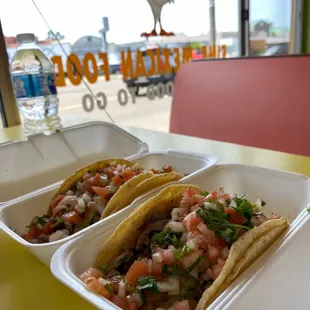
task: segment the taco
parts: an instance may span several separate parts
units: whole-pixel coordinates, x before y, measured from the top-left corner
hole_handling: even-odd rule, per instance
[[[64,238],[97,222],[102,218],[104,210],[108,210],[108,214],[105,217],[129,205],[135,198],[144,193],[138,186],[150,178],[152,182],[142,188],[146,191],[158,186],[164,183],[180,179],[184,176],[172,171],[172,166],[166,166],[159,170],[155,169],[148,171],[145,170],[137,163],[123,159],[107,159],[87,166],[79,170],[73,175],[67,178],[62,184],[51,200],[47,213],[43,216],[34,218],[31,223],[27,234],[22,236],[28,241],[32,243],[43,243],[55,241]]]
[[[83,273],[80,277],[89,290],[107,298],[122,309],[162,309],[177,310],[206,309],[219,294],[223,291],[287,229],[289,225],[285,219],[277,215],[267,218],[262,212],[263,201],[258,200],[253,204],[243,196],[225,193],[223,187],[210,193],[203,192],[195,185],[171,185],[141,205],[126,219],[119,225],[100,250],[93,267]]]

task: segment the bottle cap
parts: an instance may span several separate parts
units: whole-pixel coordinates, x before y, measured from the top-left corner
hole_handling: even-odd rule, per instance
[[[24,33],[20,34],[17,34],[16,38],[18,43],[22,44],[23,43],[32,43],[36,41],[35,35],[32,33]]]

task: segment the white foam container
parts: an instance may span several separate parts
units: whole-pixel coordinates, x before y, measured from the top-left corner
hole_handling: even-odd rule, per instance
[[[0,144],[0,204],[1,204],[54,183],[60,181],[80,168],[92,162],[106,158],[112,157],[129,158],[142,154],[148,151],[148,145],[117,126],[110,123],[100,122],[92,122],[84,124],[70,127],[63,129],[59,132],[49,136],[42,134],[31,135],[26,141],[16,141]]]
[[[50,260],[52,256],[57,249],[68,241],[82,235],[87,231],[93,229],[101,223],[99,222],[73,235],[58,241],[45,244],[32,244],[26,241],[17,234],[24,234],[27,230],[26,226],[28,226],[32,219],[36,216],[45,214],[51,199],[62,182],[58,183],[41,190],[20,198],[16,201],[7,204],[0,208],[0,226],[4,231],[18,242],[27,248],[40,260],[49,267]],[[167,151],[153,152],[133,157],[133,160],[139,163],[146,169],[159,168],[167,164],[172,165],[175,170],[181,173],[189,175],[198,175],[216,163],[216,158],[211,156],[192,153],[188,153],[170,150]],[[16,233],[12,230],[18,231]]]
[[[199,175],[191,176],[177,183],[185,183],[195,184],[206,190],[210,191],[220,185],[225,187],[226,192],[235,192],[239,194],[245,193],[248,199],[253,200],[260,198],[267,202],[264,208],[264,213],[269,214],[274,213],[278,213],[289,218],[292,223],[289,229],[283,237],[264,253],[264,256],[267,261],[273,253],[277,253],[294,234],[300,224],[304,219],[306,215],[303,210],[310,198],[310,190],[308,177],[298,174],[243,165],[227,164],[214,166]],[[59,249],[54,255],[51,262],[51,270],[54,276],[65,285],[95,306],[100,309],[119,309],[107,300],[86,290],[85,285],[77,278],[81,273],[91,267],[95,260],[101,246],[120,222],[124,219],[139,205],[148,198],[156,193],[153,193],[143,196],[141,200],[138,200],[125,209],[115,214],[104,223],[102,222],[91,230],[86,231],[79,237],[67,243]],[[260,271],[263,265],[262,260],[259,260],[251,266],[251,272],[246,272],[249,278],[253,273]],[[244,309],[250,309],[248,305],[255,304],[260,304],[262,298],[266,298],[266,295],[256,294],[255,298],[249,299],[247,305]],[[234,289],[237,283],[233,283],[227,291]],[[220,297],[226,295],[226,290]],[[269,264],[274,264],[270,260]],[[224,309],[220,307],[218,309]]]

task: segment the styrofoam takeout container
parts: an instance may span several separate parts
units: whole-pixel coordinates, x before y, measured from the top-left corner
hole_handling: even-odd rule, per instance
[[[128,158],[142,154],[148,151],[148,145],[117,126],[110,123],[100,122],[91,122],[80,125],[68,127],[50,136],[39,134],[29,136],[27,141],[16,141],[0,144],[0,204],[60,181],[80,168],[90,163],[107,158],[113,157]]]
[[[99,222],[73,235],[58,241],[44,244],[32,244],[26,241],[17,234],[25,234],[28,226],[34,217],[45,214],[48,208],[51,199],[62,182],[60,182],[43,190],[21,198],[17,201],[14,201],[0,208],[0,226],[3,230],[17,241],[27,248],[44,263],[48,266],[52,256],[57,249],[68,241],[83,234],[86,230],[93,229]],[[216,163],[216,159],[212,156],[181,152],[170,150],[158,152],[148,153],[143,155],[135,156],[134,161],[139,163],[146,169],[159,168],[165,165],[172,165],[175,170],[181,173],[189,175],[198,175]]]
[[[277,253],[283,244],[292,237],[298,226],[304,219],[306,215],[303,210],[310,197],[310,191],[308,178],[303,175],[249,166],[232,164],[216,165],[198,175],[192,176],[177,183],[194,184],[199,186],[204,190],[212,190],[219,186],[224,186],[227,192],[242,194],[246,194],[246,197],[252,201],[258,198],[265,200],[267,203],[264,208],[264,214],[277,213],[289,218],[292,224],[284,236],[265,252],[263,256],[270,257],[273,253]],[[92,266],[98,253],[100,248],[120,222],[124,219],[138,206],[154,194],[155,192],[143,196],[141,200],[137,200],[127,208],[115,214],[104,222],[102,222],[91,230],[86,231],[80,236],[67,243],[59,249],[54,255],[51,262],[51,270],[54,276],[65,285],[95,306],[100,309],[119,309],[107,300],[86,290],[85,285],[77,278],[80,274]],[[254,296],[254,289],[251,303],[248,299],[247,307],[256,302],[259,306],[264,295]],[[259,270],[264,264],[254,264],[256,268],[252,272]],[[228,289],[234,288],[236,284],[234,282]],[[250,280],[251,274],[246,270],[248,277]],[[225,296],[225,291],[221,296]],[[273,261],[268,263],[272,265]]]

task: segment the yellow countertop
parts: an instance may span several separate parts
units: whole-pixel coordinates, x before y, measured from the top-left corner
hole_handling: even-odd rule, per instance
[[[46,267],[20,245],[7,236],[4,232],[0,231],[0,310],[33,310],[37,309],[52,310],[86,310],[95,308],[57,281]],[[221,163],[226,162],[248,164],[300,173],[310,176],[310,158],[294,155],[225,143],[214,141],[156,132],[138,128],[125,127],[126,130],[149,144],[150,150],[173,149],[211,154],[217,157]],[[16,140],[22,138],[20,126],[8,129],[0,130],[0,143],[10,140]],[[86,119],[72,117],[63,121],[64,126],[74,125],[86,121]]]

